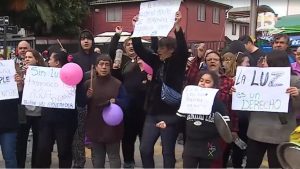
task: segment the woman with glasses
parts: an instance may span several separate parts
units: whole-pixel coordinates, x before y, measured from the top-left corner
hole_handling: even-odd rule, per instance
[[[218,96],[219,98],[225,105],[229,114],[232,125],[231,129],[232,133],[234,139],[238,137],[237,133],[238,129],[238,118],[236,112],[231,109],[232,100],[232,96],[230,94],[230,90],[231,88],[234,84],[234,80],[231,78],[225,75],[223,70],[222,67],[222,61],[221,57],[217,52],[213,51],[206,53],[205,61],[208,70],[217,73],[219,80],[220,84],[219,88],[220,90]],[[224,152],[223,161],[219,162],[223,163],[223,167],[226,167],[228,155],[227,153],[229,144],[228,146],[224,141],[224,146],[223,148]]]

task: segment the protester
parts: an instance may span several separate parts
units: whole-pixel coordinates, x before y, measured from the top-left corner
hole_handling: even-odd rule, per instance
[[[259,58],[265,55],[258,47],[256,47],[252,39],[249,35],[243,35],[245,36],[241,36],[238,40],[242,42],[244,45],[247,51],[249,52],[251,57],[250,58],[250,66],[255,67],[257,66],[257,61],[258,63]]]
[[[165,37],[159,40],[158,47],[158,54],[153,53],[145,49],[142,44],[141,38],[132,38],[134,50],[138,56],[153,68],[154,75],[152,80],[148,85],[145,104],[145,108],[147,113],[143,131],[143,135],[140,148],[143,166],[145,168],[154,168],[155,166],[153,156],[154,146],[159,136],[161,136],[162,150],[164,162],[164,168],[175,168],[175,146],[177,135],[176,125],[178,120],[176,113],[180,105],[170,105],[163,101],[161,97],[162,83],[164,82],[173,89],[180,93],[183,86],[184,74],[188,56],[188,52],[186,43],[183,32],[179,24],[181,20],[182,16],[180,12],[177,12],[174,26],[175,30],[176,40],[170,37]],[[133,25],[135,24],[136,18],[133,18]]]
[[[225,53],[222,57],[223,65],[225,72],[224,74],[229,77],[234,77],[236,73],[236,55],[235,55],[232,53],[229,52]]]
[[[246,164],[246,149],[242,150],[240,147],[235,144],[232,144],[232,152],[231,156],[232,164],[234,168],[244,168]],[[249,121],[249,112],[245,111],[237,111],[238,119],[238,124],[239,128],[238,135],[239,138],[246,143],[247,143],[248,137],[247,138],[247,133]],[[247,54],[239,52],[237,56],[236,57],[236,66],[240,66],[249,67],[250,65],[250,56]],[[235,80],[236,78],[237,77],[232,78]]]
[[[299,93],[300,83],[300,79],[292,73],[291,76],[291,86],[285,91],[290,94],[290,98],[289,109],[288,113],[261,112],[251,112],[248,130],[247,134],[248,138],[247,161],[246,168],[258,168],[260,167],[266,151],[270,168],[282,168],[277,158],[276,151],[277,146],[281,143],[289,141],[289,136],[291,132],[295,129],[296,125],[296,121],[295,112],[299,110],[298,102],[300,101]],[[266,56],[266,58],[268,67],[290,67],[287,53],[283,51],[278,50],[274,50]]]
[[[16,152],[18,164],[18,168],[25,168],[26,157],[27,153],[27,143],[30,130],[31,128],[33,135],[33,144],[32,149],[31,166],[32,168],[36,168],[36,158],[37,148],[40,126],[41,111],[41,107],[31,106],[22,106],[26,116],[26,121],[23,121],[20,125],[18,130]],[[46,66],[42,56],[36,50],[30,49],[28,49],[25,55],[24,62],[25,63],[24,68],[25,71],[27,70],[28,66]],[[18,83],[23,83],[23,78],[26,78],[26,73],[27,72],[22,72],[25,74],[19,74],[17,75]]]
[[[17,168],[16,150],[16,141],[18,126],[19,125],[18,120],[18,109],[19,99],[9,99],[7,100],[0,100],[0,146],[2,151],[2,155],[5,163],[5,168]],[[21,85],[18,82],[17,86]]]
[[[288,35],[284,34],[276,34],[275,36],[274,34],[273,41],[274,39],[273,44],[272,46],[273,50],[278,50],[287,52],[288,54],[289,61],[290,63],[294,63],[295,62],[295,58],[292,54],[289,48],[289,42],[290,40]]]
[[[219,88],[220,90],[218,96],[220,99],[225,105],[227,109],[228,113],[229,116],[232,123],[231,132],[232,130],[233,139],[239,138],[238,137],[238,133],[237,135],[238,129],[238,117],[236,113],[236,112],[231,109],[232,101],[232,95],[230,94],[230,90],[234,83],[233,79],[229,77],[224,74],[224,70],[222,68],[222,61],[221,57],[217,52],[213,51],[207,53],[205,58],[205,62],[208,70],[216,72],[220,79],[219,78],[220,84]],[[223,144],[226,148],[225,149],[224,154],[223,159],[224,157],[223,164],[224,162],[223,167],[227,167],[227,163],[229,155],[230,149],[230,145]]]
[[[122,150],[124,161],[123,168],[134,168],[135,164],[134,155],[136,136],[137,138],[138,135],[141,141],[143,127],[145,118],[145,113],[143,107],[145,99],[146,90],[146,86],[148,81],[147,74],[153,76],[145,71],[143,65],[145,64],[136,54],[134,50],[132,45],[132,41],[130,38],[125,40],[123,46],[125,52],[119,53],[121,49],[117,49],[120,36],[122,32],[122,26],[116,26],[116,32],[111,41],[109,50],[110,56],[114,62],[112,71],[112,75],[120,80],[124,86],[127,92],[129,101],[129,105],[125,111],[124,118],[124,135],[122,139]],[[115,55],[121,55],[122,58],[116,58],[120,56]]]
[[[95,67],[96,71],[96,77],[89,80],[85,82],[85,88],[89,88],[86,93],[88,100],[87,102],[88,106],[88,111],[86,119],[86,134],[92,143],[92,160],[94,168],[105,168],[105,163],[106,155],[107,153],[110,165],[110,168],[121,168],[120,153],[120,142],[122,138],[123,134],[123,122],[114,126],[113,126],[105,121],[102,114],[105,107],[110,106],[110,104],[115,104],[119,105],[123,109],[125,109],[127,104],[126,91],[121,82],[112,76],[111,75],[112,59],[107,55],[102,55],[97,58]]]
[[[24,59],[25,59],[25,55],[28,50],[31,49],[30,44],[26,41],[21,41],[18,43],[17,50],[17,56],[14,58],[12,59],[14,59],[16,64],[20,67],[20,70],[22,70],[25,64]]]
[[[86,105],[86,98],[83,84],[84,84],[85,79],[84,77],[78,85],[77,84],[76,93],[76,109],[78,112],[78,118],[77,116],[78,122],[77,129],[74,136],[73,145],[73,156],[74,160],[73,164],[73,168],[83,168],[85,164],[86,160],[85,155],[85,146],[84,142],[85,136],[84,128],[85,122],[85,117],[87,112]],[[80,44],[80,48],[78,52],[74,54],[72,60],[70,60],[70,61],[78,64],[82,69],[84,73],[85,73],[91,70],[91,66],[94,65],[99,54],[94,52],[94,48],[95,44],[94,42],[94,38],[92,34],[89,30],[83,30],[80,34],[79,38]]]
[[[222,166],[224,146],[222,145],[223,141],[218,131],[213,120],[216,112],[218,112],[223,116],[227,115],[227,110],[225,106],[219,98],[215,97],[212,107],[211,114],[207,115],[189,114],[184,116],[180,115],[186,118],[186,141],[184,146],[183,157],[183,168],[221,168]],[[201,73],[199,81],[198,86],[204,88],[218,88],[219,84],[219,76],[213,71],[206,71]]]
[[[36,165],[39,168],[50,168],[51,164],[51,154],[53,147],[54,142],[56,142],[58,154],[59,164],[59,168],[72,168],[72,144],[74,133],[76,129],[77,121],[77,114],[76,110],[72,109],[50,108],[42,108],[41,125],[40,125],[37,154]],[[67,52],[63,49],[58,49],[60,50],[52,51],[48,63],[49,67],[53,67],[60,68],[68,62],[68,56]]]

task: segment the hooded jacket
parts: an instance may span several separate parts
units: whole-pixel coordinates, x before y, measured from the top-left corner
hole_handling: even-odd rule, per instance
[[[80,48],[78,52],[74,54],[73,55],[73,62],[76,63],[82,68],[84,74],[85,73],[91,70],[91,65],[95,65],[96,59],[100,56],[98,53],[94,52],[95,44],[94,39],[92,33],[88,30],[83,30],[80,34],[79,38]],[[76,105],[80,107],[84,107],[86,104],[86,100],[84,90],[84,85],[83,87],[84,81],[84,77],[78,85],[77,84],[76,95]],[[92,40],[92,46],[88,53],[85,52],[82,47],[80,42],[81,40],[81,38],[87,38]]]

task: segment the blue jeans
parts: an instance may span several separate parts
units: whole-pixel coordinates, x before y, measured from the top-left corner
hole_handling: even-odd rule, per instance
[[[154,146],[160,135],[161,139],[162,147],[163,163],[163,167],[166,168],[175,168],[175,161],[176,163],[175,154],[175,147],[177,136],[177,129],[176,125],[169,125],[164,129],[160,129],[155,126],[158,121],[156,121],[155,116],[148,115],[144,124],[142,139],[140,147],[141,156],[143,165],[143,168],[155,168],[154,159],[153,157],[154,153]]]
[[[5,162],[5,167],[8,168],[17,168],[16,151],[16,137],[17,133],[15,132],[3,132],[5,133],[0,133],[0,144],[2,152],[3,157]]]

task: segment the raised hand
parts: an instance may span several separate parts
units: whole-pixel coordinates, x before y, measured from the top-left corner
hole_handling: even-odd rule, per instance
[[[137,15],[135,16],[134,16],[132,20],[132,25],[134,29],[136,23],[138,20],[138,15]]]
[[[115,32],[119,34],[121,34],[123,30],[122,26],[118,26],[115,28]]]
[[[180,11],[177,11],[175,17],[175,24],[179,24],[182,19],[182,15]]]
[[[174,26],[177,32],[180,30],[180,25],[179,24],[182,18],[182,15],[180,11],[177,11],[175,17],[175,21]]]

